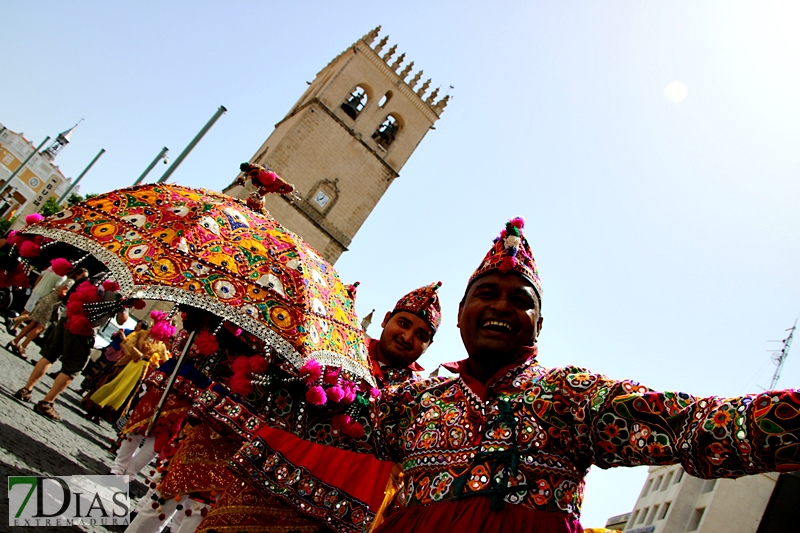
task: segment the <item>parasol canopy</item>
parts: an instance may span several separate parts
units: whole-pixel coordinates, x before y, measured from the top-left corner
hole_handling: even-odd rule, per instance
[[[24,229],[23,233],[39,235],[68,243],[91,254],[109,269],[119,284],[123,297],[170,301],[207,310],[258,336],[298,369],[311,358],[325,365],[336,366],[374,385],[363,335],[356,317],[353,300],[333,267],[302,239],[282,226],[268,214],[255,212],[238,200],[216,192],[163,183],[146,185],[113,191],[72,206]]]

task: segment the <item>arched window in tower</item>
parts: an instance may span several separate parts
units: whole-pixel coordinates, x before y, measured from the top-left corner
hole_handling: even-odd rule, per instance
[[[379,107],[382,108],[390,101],[393,95],[393,91],[388,91],[381,99],[378,104]]]
[[[367,91],[361,86],[356,86],[354,90],[349,94],[348,98],[341,106],[342,109],[350,118],[355,119],[361,111],[362,111],[368,100]]]
[[[387,149],[394,141],[400,129],[400,123],[396,117],[390,114],[386,118],[380,125],[372,136],[372,137],[380,147]]]

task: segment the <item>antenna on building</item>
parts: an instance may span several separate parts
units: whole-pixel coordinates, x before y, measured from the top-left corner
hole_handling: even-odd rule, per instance
[[[770,390],[774,390],[779,379],[785,360],[788,355],[792,341],[794,332],[797,325],[797,318],[794,324],[791,328],[785,330],[789,332],[788,336],[782,341],[769,341],[772,342],[782,342],[783,346],[781,350],[773,351],[772,360],[777,367],[773,376],[770,386]]]

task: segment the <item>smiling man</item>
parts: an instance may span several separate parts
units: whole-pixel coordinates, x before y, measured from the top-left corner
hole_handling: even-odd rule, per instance
[[[335,443],[402,464],[404,482],[391,513],[375,532],[439,533],[443,531],[509,533],[581,533],[580,515],[585,477],[591,464],[606,468],[618,466],[681,464],[688,473],[701,478],[736,477],[770,471],[800,470],[800,390],[785,390],[732,398],[698,398],[681,392],[657,392],[628,379],[619,381],[578,367],[545,368],[537,362],[536,340],[542,326],[542,288],[536,265],[523,231],[523,221],[517,217],[508,223],[469,281],[459,309],[458,326],[469,358],[447,366],[459,376],[410,382],[383,390],[378,398],[372,398],[364,437]],[[320,438],[303,425],[310,408],[303,406],[282,419],[308,438]]]

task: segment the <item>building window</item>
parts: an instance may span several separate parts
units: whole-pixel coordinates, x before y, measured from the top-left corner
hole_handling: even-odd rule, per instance
[[[652,488],[653,493],[654,492],[658,490],[660,485],[663,478],[663,476],[659,476],[655,482]]]
[[[629,519],[628,524],[630,524],[632,526],[636,523],[636,519],[639,513],[639,511],[637,510],[633,512],[633,513]]]
[[[649,478],[651,479],[648,479],[642,493],[642,497],[647,495],[653,482],[653,478]]]
[[[701,508],[699,509],[695,509],[693,512],[686,529],[687,532],[692,531],[696,531],[699,526],[703,516],[705,508]]]
[[[665,518],[670,506],[671,502],[666,502],[661,508],[657,518],[657,520],[661,520]]]
[[[382,108],[390,101],[393,95],[393,91],[388,91],[381,99],[378,105],[381,109]]]
[[[671,472],[667,474],[661,489],[663,491],[667,490],[673,475],[673,472]]]
[[[655,505],[651,510],[648,517],[646,522],[645,525],[650,525],[652,524],[654,520],[659,506]]]
[[[365,106],[368,100],[368,96],[366,90],[360,86],[356,86],[354,90],[349,94],[348,98],[341,106],[342,109],[350,118],[355,119]]]
[[[705,480],[703,486],[701,490],[701,493],[708,493],[713,491],[715,487],[716,481],[716,479],[712,479],[708,480]]]
[[[378,145],[385,149],[388,149],[390,145],[394,142],[401,126],[395,116],[389,114],[386,118],[376,130],[372,137]]]
[[[645,519],[649,511],[649,508],[645,508],[645,509],[641,511],[639,518],[638,523],[642,523]]]
[[[681,468],[680,467],[674,481],[674,484],[677,484],[681,482],[683,476],[684,470]]]

